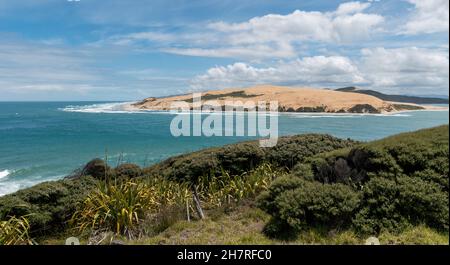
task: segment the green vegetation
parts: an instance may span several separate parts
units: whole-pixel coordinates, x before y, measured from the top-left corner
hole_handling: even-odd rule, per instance
[[[397,110],[423,110],[424,108],[424,107],[412,105],[402,104],[393,104],[394,108]]]
[[[194,212],[192,198],[192,183],[186,182],[177,182],[158,177],[148,179],[108,181],[101,183],[84,201],[72,217],[71,222],[79,232],[112,231],[117,235],[122,235],[128,238],[137,238],[144,234],[149,234],[148,231],[162,231],[182,216]],[[259,167],[247,173],[237,176],[232,176],[223,170],[223,175],[211,177],[206,176],[200,177],[195,187],[205,209],[212,209],[239,202],[244,199],[253,198],[262,190],[266,189],[279,173],[266,164]],[[196,217],[189,215],[189,219]]]
[[[280,232],[282,233],[291,231],[279,231],[278,227],[285,229],[286,225],[295,230],[300,230],[305,227],[328,225],[333,228],[338,227],[345,228],[350,221],[350,217],[360,201],[358,195],[348,186],[341,184],[323,184],[316,182],[304,181],[300,179],[296,181],[292,181],[292,177],[280,178],[271,186],[269,190],[260,195],[260,207],[274,217],[271,223],[265,231],[270,235],[276,235]]]
[[[30,226],[30,236],[36,236],[45,235],[51,233],[59,232],[67,228],[67,222],[75,211],[79,203],[83,201],[86,197],[96,186],[96,181],[92,177],[86,176],[78,179],[68,180],[69,179],[53,182],[46,182],[27,189],[21,190],[13,194],[4,196],[0,198],[0,220],[5,220],[11,216],[19,218],[26,215]]]
[[[277,167],[289,169],[313,155],[355,145],[356,141],[339,139],[328,135],[309,134],[286,137],[281,137],[275,147],[267,148],[260,148],[258,141],[253,141],[230,145],[219,148],[211,148],[189,154],[173,157],[166,160],[151,167],[144,169],[144,175],[155,176],[161,176],[169,179],[178,180],[187,180],[195,182],[197,177],[205,175],[213,176],[222,173],[220,169],[224,169],[232,175],[238,175],[253,169],[263,163],[269,163]]]
[[[362,235],[378,235],[386,232],[398,234],[411,227],[423,224],[438,231],[448,232],[449,225],[448,182],[448,125],[437,128],[402,134],[377,141],[360,145],[350,150],[324,153],[312,157],[301,165],[302,171],[288,177],[277,179],[268,190],[259,196],[259,207],[271,215],[272,219],[266,229],[269,235],[282,235],[291,230],[300,230],[318,226],[328,229],[352,229]]]
[[[222,99],[226,97],[230,97],[249,98],[258,96],[260,95],[249,95],[244,92],[246,91],[233,91],[233,92],[218,94],[208,94],[202,95],[202,99],[203,101],[212,100]],[[193,99],[191,98],[185,100],[186,102],[191,103],[193,102]]]
[[[26,217],[24,216],[18,218],[14,217],[10,217],[4,221],[0,221],[0,245],[8,245],[29,244],[33,244],[29,236],[29,223]]]
[[[100,159],[95,159],[66,179],[43,183],[0,198],[0,244],[61,244],[69,236],[78,235],[84,244],[109,244],[116,238],[130,244],[363,244],[368,236],[377,236],[382,244],[448,244],[448,224],[449,220],[448,185],[448,125],[435,128],[397,135],[374,142],[362,143],[339,139],[326,135],[310,134],[280,138],[276,147],[260,149],[257,140],[204,150],[171,158],[145,169],[133,164],[122,164],[113,168]]]
[[[336,245],[365,244],[366,237],[361,237],[351,230],[333,230],[329,231],[321,228],[311,228],[307,230],[299,231],[294,239],[287,240],[268,237],[262,232],[266,224],[270,219],[270,216],[247,202],[243,202],[239,207],[223,208],[216,210],[216,216],[209,212],[206,214],[213,217],[207,219],[194,222],[189,222],[185,220],[179,220],[158,235],[143,237],[137,240],[132,240],[122,239],[129,244],[185,245],[206,244],[230,245],[243,244],[255,245],[278,244],[331,244]],[[449,244],[448,234],[437,233],[437,232],[424,226],[417,226],[419,227],[410,228],[399,234],[384,233],[379,236],[380,243],[392,245],[403,244]]]
[[[309,112],[307,113],[314,112],[326,112],[326,108],[325,106],[307,107],[300,107],[296,109],[295,109],[291,107],[288,108],[284,106],[279,106],[278,111],[281,112]]]
[[[76,228],[80,231],[84,231],[88,229],[95,230],[108,229],[118,234],[124,234],[131,238],[134,238],[134,228],[145,216],[146,211],[156,207],[157,202],[149,189],[147,189],[141,184],[130,182],[126,182],[118,184],[104,184],[87,197],[82,206],[73,216],[71,221],[76,224]]]
[[[352,107],[347,111],[350,113],[380,113],[380,110],[376,109],[376,108],[369,104],[358,104]]]

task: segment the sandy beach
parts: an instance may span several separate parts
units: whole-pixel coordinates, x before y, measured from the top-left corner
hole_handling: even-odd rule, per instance
[[[443,107],[429,106],[420,105],[409,103],[401,103],[385,101],[373,96],[356,93],[343,92],[326,89],[311,88],[305,87],[286,87],[266,85],[261,85],[248,88],[234,88],[201,92],[202,100],[202,104],[208,103],[208,101],[215,101],[222,106],[228,101],[251,101],[256,103],[260,101],[270,102],[271,101],[278,101],[279,107],[279,111],[286,112],[315,112],[338,113],[396,113],[401,111],[422,110],[443,110]],[[173,103],[177,101],[182,101],[187,102],[192,108],[192,98],[193,94],[180,95],[160,98],[150,97],[136,103],[128,105],[125,108],[129,110],[156,110],[163,111],[170,110]]]

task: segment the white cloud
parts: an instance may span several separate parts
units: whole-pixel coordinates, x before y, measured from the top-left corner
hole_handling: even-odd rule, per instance
[[[370,6],[370,3],[351,2],[347,2],[340,5],[339,6],[335,13],[338,15],[342,15],[349,14],[357,13],[361,12],[366,9]]]
[[[312,11],[310,12],[297,10],[287,15],[271,14],[260,17],[255,17],[245,22],[239,23],[232,23],[220,22],[208,24],[208,28],[223,34],[224,44],[230,45],[236,49],[244,50],[253,56],[255,52],[266,53],[267,51],[257,48],[263,48],[272,47],[272,51],[277,51],[273,57],[293,57],[297,55],[295,52],[295,46],[302,42],[348,43],[369,38],[372,32],[376,31],[384,20],[382,16],[375,14],[362,13],[365,9],[369,7],[370,3],[351,2],[340,5],[335,12],[320,12]],[[225,58],[227,55],[227,50],[223,53],[220,52],[225,50],[217,49],[202,49],[214,54],[222,54]]]
[[[233,44],[251,43],[309,41],[332,42],[344,42],[364,39],[368,37],[373,30],[383,22],[383,17],[376,14],[361,13],[371,4],[356,2],[349,2],[340,5],[335,12],[322,12],[312,11],[310,12],[297,10],[290,14],[284,15],[271,14],[260,17],[256,17],[242,23],[229,23],[221,22],[209,24],[209,28],[228,34],[229,41]]]
[[[258,84],[288,84],[292,85],[307,84],[322,85],[337,84],[355,84],[364,82],[364,79],[359,72],[357,68],[348,58],[339,56],[332,56],[328,57],[322,56],[317,56],[313,57],[307,57],[286,62],[280,62],[272,67],[260,68],[254,67],[245,63],[237,63],[226,66],[219,66],[209,69],[205,74],[195,77],[191,83],[191,89],[196,90],[213,89],[231,87],[241,87]]]
[[[447,94],[449,83],[449,57],[448,50],[427,49],[412,47],[407,48],[387,49],[383,48],[367,49],[362,49],[362,57],[360,69],[364,74],[366,79],[370,81],[372,87],[382,91],[396,91],[404,93],[414,93],[419,94],[434,93]]]
[[[384,18],[380,15],[363,12],[370,6],[370,3],[350,2],[339,5],[334,12],[303,11],[297,10],[287,15],[273,14],[252,18],[247,21],[236,23],[229,23],[221,21],[207,24],[201,34],[188,32],[178,33],[165,33],[143,32],[114,37],[109,40],[116,44],[137,45],[145,42],[154,44],[163,51],[170,53],[195,56],[214,57],[227,57],[243,59],[280,58],[295,58],[298,54],[298,46],[308,42],[316,42],[345,44],[368,39],[375,32],[379,31]]]
[[[415,10],[411,16],[410,20],[407,22],[402,31],[403,34],[414,35],[424,33],[449,32],[449,0],[408,0],[411,4],[415,5]]]
[[[361,53],[361,58],[353,61],[346,57],[338,56],[317,56],[279,62],[269,67],[257,67],[242,63],[237,63],[225,66],[217,66],[208,70],[205,74],[196,76],[191,82],[191,89],[200,90],[234,87],[244,87],[259,84],[304,85],[310,85],[314,87],[323,86],[335,87],[353,85],[370,88],[390,93],[421,94],[448,94],[449,76],[449,61],[448,50],[435,49],[437,50],[408,47],[409,48],[387,49],[383,48],[363,49]]]

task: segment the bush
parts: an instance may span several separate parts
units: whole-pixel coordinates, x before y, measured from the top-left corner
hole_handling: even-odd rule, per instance
[[[66,228],[66,224],[76,209],[77,205],[82,202],[85,198],[96,186],[96,181],[91,177],[82,177],[78,179],[63,180],[52,182],[47,182],[39,184],[33,187],[21,190],[13,194],[7,195],[0,198],[0,220],[6,220],[10,215],[19,218],[26,215],[29,222],[31,235],[43,235],[56,233]]]
[[[239,144],[230,146],[226,146],[217,152],[217,158],[219,162],[221,167],[231,174],[241,174],[246,171],[253,169],[263,162],[265,158],[265,150],[254,143],[243,143]]]
[[[194,153],[191,155],[184,156],[177,159],[173,159],[169,161],[170,167],[165,168],[161,171],[158,170],[156,173],[173,180],[196,182],[198,177],[208,175],[214,174],[215,169],[220,168],[219,163],[214,153]]]
[[[302,135],[287,137],[281,137],[278,142],[277,145],[271,148],[267,152],[267,160],[276,165],[281,167],[292,168],[298,163],[316,154],[327,152],[342,148],[347,148],[353,146],[356,142],[349,140],[344,140],[327,135],[311,134]]]
[[[275,231],[274,226],[278,224],[280,229],[286,229],[286,224],[295,229],[318,224],[330,229],[345,223],[351,223],[358,232],[365,235],[375,235],[383,232],[400,233],[409,227],[422,224],[441,231],[448,231],[449,225],[448,164],[448,125],[435,128],[407,133],[372,142],[359,145],[350,150],[344,149],[316,155],[297,164],[291,171],[291,178],[283,178],[273,182],[268,191],[261,194],[258,205],[275,219],[270,224],[270,231]]]
[[[294,166],[294,167],[290,172],[292,176],[293,176],[307,180],[312,181],[314,180],[314,174],[312,169],[312,165],[308,163],[299,163]]]
[[[138,165],[129,163],[124,163],[126,164],[122,164],[115,168],[114,172],[117,178],[136,178],[141,176],[142,175],[142,171],[140,167]]]
[[[383,230],[392,231],[400,231],[407,227],[408,224],[406,218],[398,211],[399,199],[398,195],[399,191],[399,188],[394,180],[379,177],[377,178],[372,178],[364,187],[363,192],[362,204],[360,209],[353,219],[353,223],[358,232],[365,234],[376,235]]]
[[[417,178],[403,177],[398,179],[399,192],[398,196],[399,202],[399,210],[402,214],[404,216],[408,217],[409,223],[416,224],[425,224],[430,227],[433,227],[440,230],[448,230],[449,226],[449,201],[448,192],[443,192],[441,188],[438,184]]]
[[[340,184],[323,184],[315,182],[306,182],[304,187],[297,188],[293,190],[289,190],[282,193],[275,199],[275,203],[278,213],[277,218],[286,222],[292,227],[296,229],[301,229],[308,225],[310,226],[325,225],[329,227],[342,227],[350,222],[353,213],[360,201],[357,193],[347,186]]]
[[[87,163],[82,170],[80,175],[83,176],[91,176],[95,178],[95,179],[99,179],[101,180],[106,178],[109,176],[111,169],[107,164],[106,162],[101,159],[97,158],[96,158]]]
[[[286,168],[290,169],[298,163],[302,162],[310,156],[322,152],[335,150],[339,148],[350,147],[356,143],[350,140],[343,140],[327,135],[307,134],[297,136],[281,137],[275,147],[267,148],[260,147],[258,141],[253,141],[229,145],[221,148],[212,148],[176,157],[170,158],[154,166],[144,169],[145,175],[155,176],[156,175],[170,178],[176,180],[183,181],[187,180],[195,182],[199,177],[206,176],[219,176],[222,169],[233,175],[237,175],[242,174],[255,168],[264,163],[269,163],[281,168]]]
[[[299,178],[289,176],[285,176],[276,179],[269,187],[267,191],[263,191],[257,198],[257,203],[259,208],[272,215],[277,215],[279,210],[276,201],[276,199],[278,196],[286,191],[294,190],[298,188],[303,188],[306,186],[306,182]]]

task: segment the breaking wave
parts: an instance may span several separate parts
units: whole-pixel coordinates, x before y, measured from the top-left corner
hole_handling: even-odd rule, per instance
[[[130,104],[132,102],[123,102],[119,103],[103,103],[99,104],[83,105],[69,105],[63,108],[60,108],[59,110],[67,112],[93,113],[129,113],[140,112],[138,111],[130,111],[126,109],[126,106]]]
[[[8,170],[2,170],[4,171],[0,171],[0,179],[6,178],[11,172]]]

